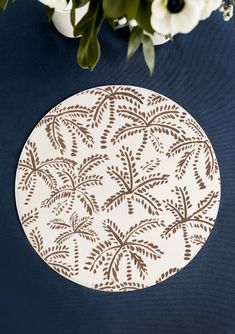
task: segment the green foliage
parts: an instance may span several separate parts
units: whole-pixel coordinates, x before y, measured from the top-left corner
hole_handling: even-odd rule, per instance
[[[144,0],[141,1],[135,18],[139,25],[146,31],[151,34],[155,33],[150,23],[151,13],[151,7],[152,1]]]
[[[71,21],[74,26],[74,36],[76,37],[81,36],[80,46],[78,52],[78,63],[83,68],[87,68],[91,70],[95,67],[100,57],[100,47],[97,35],[100,29],[104,19],[116,30],[115,20],[121,17],[125,17],[129,20],[134,19],[138,22],[138,26],[133,29],[130,35],[128,46],[127,58],[130,59],[142,43],[143,45],[144,58],[151,74],[152,75],[154,68],[154,48],[151,38],[144,33],[144,31],[150,34],[154,33],[150,23],[152,0],[115,0],[117,1],[109,0],[90,0],[90,3],[88,12],[79,23],[75,27],[75,9],[85,4],[88,0],[73,0],[73,8],[71,14]]]
[[[72,0],[72,4],[71,17],[71,22],[74,27],[75,25],[75,12],[76,8],[79,8],[87,4],[89,0]]]
[[[107,0],[103,0],[103,8],[105,17],[113,18],[117,18],[125,15],[125,0],[121,0],[119,1]],[[130,1],[128,0],[126,0],[126,1]]]
[[[0,0],[0,10],[5,10],[7,7],[9,3],[9,0]],[[12,0],[12,2],[15,2],[15,0]]]
[[[46,9],[49,23],[50,22],[51,22],[53,14],[54,14],[54,9],[47,6]]]
[[[139,0],[128,0],[130,1],[125,1],[125,4],[126,14],[130,20],[131,19],[136,18],[141,1]]]
[[[81,36],[81,38],[77,57],[79,65],[83,68],[87,68],[93,70],[97,63],[100,57],[100,45],[97,36],[103,21],[102,0],[98,0],[96,1],[90,1],[89,8],[87,13],[78,23],[74,28],[74,36],[76,37]]]
[[[128,46],[127,57],[128,61],[129,60],[137,50],[139,47],[142,41],[143,35],[143,31],[140,27],[136,26],[138,27],[134,27],[130,34]]]
[[[143,46],[143,50],[144,58],[149,69],[150,75],[152,75],[154,70],[155,57],[154,46],[151,37],[145,34],[144,33],[143,29],[137,26],[131,31],[129,39],[127,55],[127,59],[129,60],[137,50],[141,44],[141,42]]]
[[[138,22],[138,26],[131,31],[128,44],[127,59],[129,60],[137,50],[142,43],[144,56],[151,75],[152,75],[154,68],[154,47],[151,39],[145,32],[152,35],[154,32],[150,24],[152,0],[72,0],[71,21],[74,28],[74,37],[80,37],[80,42],[77,57],[79,65],[83,68],[93,70],[97,63],[100,57],[100,46],[98,38],[98,34],[104,20],[106,20],[114,30],[124,27],[129,25],[129,20],[134,19]],[[89,1],[89,7],[88,11],[81,21],[76,24],[76,18],[75,9],[87,4]],[[0,9],[5,10],[10,1],[14,2],[16,0],[0,0]],[[47,13],[49,22],[50,22],[54,13],[54,9],[46,6]],[[123,17],[127,17],[127,24],[122,26],[118,26],[117,19]]]
[[[130,19],[135,18],[137,14],[139,6],[141,1],[139,0],[121,0],[117,1],[109,0],[103,0],[103,8],[105,17],[113,18],[117,18],[125,15]]]
[[[10,0],[0,0],[0,9],[5,10],[8,4],[8,1]]]
[[[150,33],[154,32],[152,28],[150,23],[151,11],[151,7],[152,1],[146,0],[120,0],[116,1],[110,0],[103,0],[103,6],[104,14],[105,18],[118,18],[124,16],[125,16],[129,19],[136,19],[141,27],[145,30]]]
[[[150,76],[152,76],[154,69],[155,64],[155,60],[154,53],[155,55],[153,42],[150,36],[146,35],[144,35],[143,38],[143,51],[145,60],[150,72]]]
[[[73,4],[74,2],[76,6],[76,8],[79,8],[87,4],[89,0],[73,0]]]

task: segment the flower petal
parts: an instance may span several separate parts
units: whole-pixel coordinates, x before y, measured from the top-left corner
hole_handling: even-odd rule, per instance
[[[193,2],[189,0],[185,3],[183,10],[180,12],[176,14],[172,14],[170,19],[172,36],[173,35],[177,33],[187,33],[189,32],[198,24],[200,16],[200,9],[198,5],[194,2]]]
[[[67,1],[65,0],[38,0],[45,5],[51,7],[49,8],[54,8],[58,10],[64,10],[67,5]]]
[[[166,35],[171,33],[170,20],[170,15],[167,11],[165,15],[161,18],[157,17],[154,15],[151,16],[151,24],[154,30],[159,33],[163,35]]]
[[[212,2],[212,10],[215,10],[219,8],[222,3],[222,0],[215,0],[213,1]]]
[[[168,11],[165,5],[164,5],[162,0],[156,0],[154,1],[153,1],[151,9],[153,15],[158,18],[163,18],[166,14]]]
[[[214,10],[218,9],[222,2],[221,0],[203,0],[204,4],[201,9],[201,12],[200,19],[203,20],[208,18]]]

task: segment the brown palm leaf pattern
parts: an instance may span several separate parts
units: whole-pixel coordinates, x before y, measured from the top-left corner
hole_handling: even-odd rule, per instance
[[[48,188],[52,189],[57,186],[57,181],[55,177],[52,172],[52,170],[58,170],[64,167],[70,167],[75,165],[75,161],[61,157],[56,158],[48,159],[41,161],[39,157],[36,144],[29,139],[25,147],[25,157],[19,160],[18,166],[18,170],[22,171],[23,174],[19,183],[18,189],[21,189],[23,191],[29,191],[24,204],[27,206],[34,193],[38,178],[42,179]]]
[[[93,288],[96,289],[103,291],[122,292],[129,291],[133,291],[145,288],[147,287],[147,285],[136,282],[119,282],[119,283],[112,281],[108,282],[107,280],[107,282],[96,284],[94,284]]]
[[[191,242],[197,245],[197,246],[201,246],[201,247],[205,244],[206,240],[206,238],[199,234],[196,234],[190,237]]]
[[[133,215],[134,211],[134,207],[133,202],[135,201],[140,204],[143,208],[147,210],[149,214],[155,215],[158,214],[161,209],[161,203],[151,194],[148,191],[162,184],[167,183],[169,175],[157,173],[140,176],[137,170],[136,161],[135,163],[136,158],[131,150],[127,147],[123,146],[120,150],[120,154],[116,156],[119,157],[122,163],[123,168],[122,170],[116,166],[110,166],[107,168],[107,172],[114,181],[116,181],[120,189],[119,191],[109,197],[102,206],[102,210],[108,212],[119,206],[122,202],[126,201],[128,208],[128,213]]]
[[[182,179],[185,174],[187,169],[192,161],[193,163],[193,169],[196,181],[201,189],[207,188],[204,181],[198,170],[198,164],[200,160],[200,155],[203,155],[205,163],[204,164],[205,174],[209,179],[213,179],[214,174],[218,171],[218,165],[216,160],[211,146],[209,142],[205,137],[200,128],[195,121],[189,119],[186,123],[194,132],[196,136],[189,138],[179,138],[177,142],[173,143],[168,152],[167,153],[168,158],[173,157],[176,155],[181,155],[175,171],[177,179]]]
[[[90,119],[92,127],[98,127],[101,123],[105,114],[108,110],[109,114],[109,118],[108,123],[100,139],[101,147],[104,150],[107,146],[107,140],[111,129],[115,121],[116,109],[116,102],[124,101],[136,105],[142,105],[144,99],[143,95],[134,88],[119,86],[118,87],[114,86],[115,87],[110,87],[100,88],[95,90],[91,90],[90,93],[94,94],[99,96],[95,104],[92,108],[92,111]]]
[[[141,166],[141,168],[142,170],[147,172],[151,172],[157,168],[160,164],[160,159],[158,158],[154,159],[150,159],[152,160],[145,162],[145,164]]]
[[[117,292],[138,290],[163,281],[176,273],[192,259],[205,243],[214,224],[218,209],[220,197],[220,185],[219,170],[213,149],[208,138],[196,121],[178,104],[161,94],[142,88],[130,86],[113,85],[93,88],[80,92],[62,102],[43,117],[31,134],[22,151],[17,169],[15,187],[17,209],[24,232],[37,252],[50,267],[73,281],[94,289]]]
[[[68,239],[73,238],[77,236],[81,237],[93,242],[99,239],[96,232],[94,231],[90,228],[93,223],[93,217],[85,217],[79,218],[78,214],[75,211],[70,217],[69,222],[65,222],[64,220],[60,219],[57,218],[52,220],[48,223],[49,227],[53,230],[63,230],[63,232],[59,234],[55,241],[57,244],[61,244],[67,241]]]
[[[156,281],[156,283],[159,283],[165,280],[171,276],[177,273],[177,271],[178,273],[180,269],[176,267],[172,267],[174,268],[171,268],[161,274]]]
[[[139,148],[139,151],[136,158],[140,160],[141,154],[146,146],[147,142],[150,140],[155,148],[156,152],[163,153],[164,151],[164,147],[160,137],[161,133],[170,136],[171,136],[175,139],[184,138],[185,132],[181,126],[175,122],[177,120],[182,122],[185,116],[185,113],[179,112],[179,107],[175,105],[165,104],[166,105],[155,106],[155,108],[147,112],[141,110],[140,108],[134,107],[119,106],[116,112],[119,115],[128,120],[127,122],[117,130],[111,140],[112,143],[115,144],[120,142],[130,137],[138,135],[142,135],[142,142]]]
[[[167,101],[167,98],[161,95],[156,93],[153,93],[149,95],[147,99],[147,105],[150,106],[157,105],[162,102]]]
[[[73,265],[68,264],[64,261],[69,257],[69,249],[67,246],[63,245],[56,245],[51,247],[45,248],[44,245],[44,241],[42,236],[38,228],[36,227],[30,232],[29,236],[32,244],[34,248],[47,264],[51,266],[53,269],[67,277],[72,277],[72,276],[77,274],[77,273],[72,266]],[[76,251],[75,253],[75,261],[76,259]]]
[[[191,257],[191,242],[188,231],[189,226],[194,228],[198,228],[206,232],[211,230],[213,226],[214,220],[207,215],[208,211],[217,203],[218,192],[212,191],[199,202],[196,209],[192,210],[192,202],[190,198],[189,194],[186,188],[175,187],[173,191],[177,198],[177,202],[168,199],[164,201],[166,209],[170,212],[174,218],[174,221],[168,225],[165,229],[162,234],[162,238],[168,239],[169,238],[176,233],[180,231],[182,232],[184,243],[184,259],[188,261]]]
[[[37,208],[33,209],[26,213],[22,216],[21,217],[21,223],[23,227],[27,227],[31,224],[37,222],[37,221],[39,218],[39,213]]]
[[[61,154],[65,153],[67,148],[66,144],[64,127],[70,135],[72,140],[71,153],[72,156],[76,156],[78,151],[78,147],[77,138],[80,138],[81,141],[89,147],[92,147],[94,143],[94,140],[86,125],[85,125],[78,119],[88,119],[91,110],[85,106],[73,105],[67,107],[57,106],[38,123],[37,127],[45,126],[46,133],[48,138],[52,145],[55,150],[59,150]]]
[[[110,280],[111,278],[118,282],[118,273],[120,268],[120,264],[124,257],[126,260],[126,275],[127,281],[132,281],[132,265],[136,268],[139,274],[140,278],[145,278],[148,272],[147,265],[144,260],[145,257],[154,260],[160,259],[163,253],[158,246],[147,240],[139,239],[137,237],[145,232],[153,230],[157,227],[162,227],[164,224],[155,219],[149,219],[143,220],[133,226],[125,233],[121,231],[116,223],[108,219],[108,220],[103,223],[103,227],[109,238],[108,240],[100,243],[92,250],[85,265],[84,269],[95,273],[102,268],[103,274],[105,279]]]
[[[109,160],[107,155],[96,154],[84,159],[82,163],[77,170],[73,169],[67,169],[61,170],[57,173],[63,181],[63,185],[52,190],[50,197],[46,199],[42,202],[41,206],[46,208],[53,207],[53,211],[56,215],[60,214],[64,210],[68,213],[72,210],[76,199],[78,199],[90,215],[95,212],[99,211],[98,203],[95,196],[87,191],[87,187],[94,186],[101,186],[102,184],[103,176],[94,174],[90,174],[88,173],[101,164],[106,160]]]
[[[144,97],[143,96],[138,90],[132,87],[118,86],[107,86],[109,87],[99,88],[94,90],[90,90],[90,94],[94,94],[98,96],[98,98],[95,104],[92,108],[92,127],[97,127],[102,121],[104,115],[106,111],[109,107],[109,102],[114,100],[121,101],[125,101],[135,105],[143,104]]]

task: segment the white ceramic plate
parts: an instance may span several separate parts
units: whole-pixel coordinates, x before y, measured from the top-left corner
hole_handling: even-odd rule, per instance
[[[58,105],[45,115],[35,128],[23,148],[17,169],[16,182],[16,202],[21,223],[32,246],[48,265],[64,276],[84,286],[107,291],[130,291],[153,285],[164,280],[181,269],[191,260],[204,244],[214,224],[219,205],[220,187],[218,164],[212,147],[206,135],[198,124],[189,114],[173,101],[155,92],[143,88],[128,86],[105,86],[87,90],[74,95]]]

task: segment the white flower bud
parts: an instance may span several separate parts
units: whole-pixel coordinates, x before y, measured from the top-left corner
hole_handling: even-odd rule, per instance
[[[118,20],[118,24],[121,25],[125,25],[127,22],[127,18],[126,17],[122,17],[122,18]]]
[[[134,19],[133,19],[129,21],[129,25],[132,27],[134,27],[138,25],[137,21]]]
[[[233,16],[233,5],[229,5],[224,7],[223,17],[224,21],[229,21],[232,16]]]

